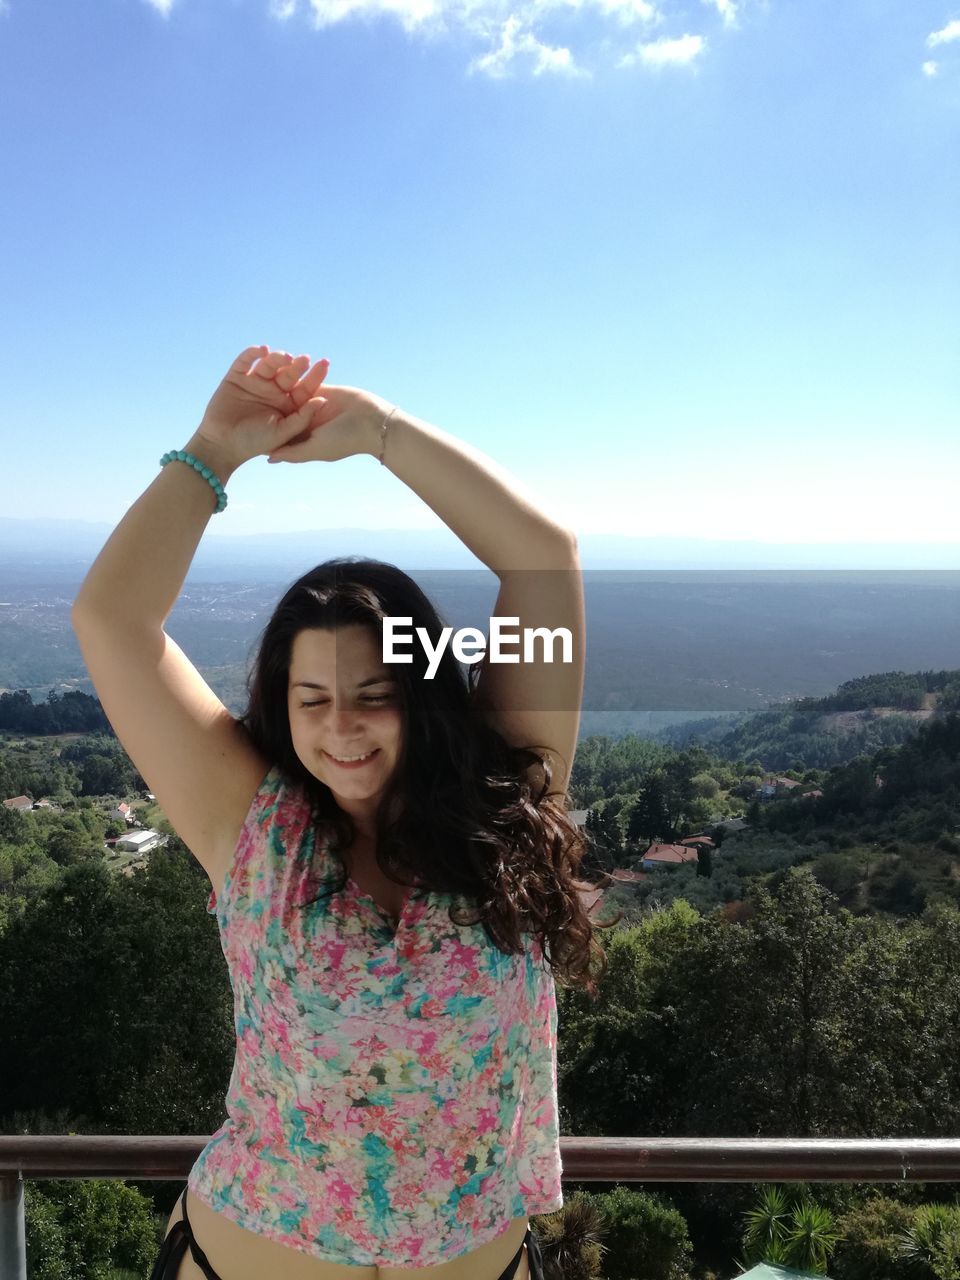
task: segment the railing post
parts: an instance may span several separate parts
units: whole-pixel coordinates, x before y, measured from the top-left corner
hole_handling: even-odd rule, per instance
[[[5,1280],[26,1280],[25,1216],[24,1211],[24,1182],[19,1174],[0,1175],[0,1276]]]

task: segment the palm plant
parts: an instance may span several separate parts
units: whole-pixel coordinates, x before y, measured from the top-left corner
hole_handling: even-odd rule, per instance
[[[767,1186],[761,1188],[759,1207],[744,1213],[747,1225],[743,1242],[746,1262],[736,1261],[743,1272],[760,1262],[765,1262],[825,1274],[828,1256],[842,1237],[835,1229],[833,1217],[829,1210],[812,1201],[805,1185],[799,1185],[788,1195],[781,1187]]]
[[[938,1280],[960,1280],[960,1204],[930,1204],[917,1207],[913,1227],[902,1235],[900,1251],[902,1257],[921,1266],[928,1268]]]

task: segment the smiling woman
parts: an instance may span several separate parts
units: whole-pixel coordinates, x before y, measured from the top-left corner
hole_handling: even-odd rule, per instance
[[[541,940],[549,925],[515,897],[520,879],[534,905],[543,868],[524,857],[566,819],[558,809],[548,829],[540,809],[550,768],[536,751],[513,748],[476,710],[477,671],[469,682],[450,651],[444,654],[435,680],[426,681],[427,645],[414,663],[390,667],[382,658],[382,621],[391,609],[403,609],[434,638],[444,624],[415,582],[393,566],[370,560],[336,560],[314,568],[288,589],[261,635],[242,723],[260,759],[276,761],[257,789],[219,893],[210,895],[229,956],[257,957],[252,969],[232,966],[235,996],[245,1014],[224,1124],[191,1170],[183,1206],[204,1226],[206,1255],[230,1244],[209,1219],[222,1217],[284,1247],[304,1248],[325,1261],[312,1280],[347,1280],[337,1256],[375,1260],[377,1278],[429,1273],[441,1280],[521,1280],[539,1275],[539,1254],[528,1216],[555,1208],[559,1192],[555,1111],[531,1109],[524,1099],[552,1098],[557,1009]],[[540,1169],[538,1194],[522,1193],[514,1169],[520,1160]],[[281,1230],[288,1195],[303,1207],[302,1235]],[[387,1260],[382,1215],[388,1202],[392,1247],[404,1250],[404,1263]],[[254,1251],[240,1251],[233,1280],[255,1275]],[[533,764],[542,780],[537,803],[524,770]],[[263,1240],[256,1249],[257,1265],[275,1265]],[[332,1181],[355,1189],[333,1205]],[[256,1160],[248,1153],[246,1134],[259,1134]],[[268,1091],[261,1083],[263,1062],[273,1063]],[[270,1201],[245,1186],[274,1188]]]
[[[575,539],[514,490],[507,474],[440,431],[355,388],[322,386],[328,365],[251,347],[234,362],[185,451],[176,451],[112,535],[81,588],[73,613],[78,639],[107,716],[174,826],[205,867],[234,995],[237,1049],[225,1102],[227,1116],[191,1169],[151,1279],[330,1280],[421,1275],[454,1280],[542,1280],[532,1217],[561,1208],[554,974],[595,994],[593,961],[604,967],[576,877],[585,843],[566,813],[566,786],[576,742],[583,677],[583,596]],[[435,607],[410,577],[380,560],[331,560],[307,572],[284,593],[260,637],[245,714],[234,720],[163,628],[225,479],[246,460],[267,453],[295,463],[372,453],[420,495],[501,579],[496,614],[524,626],[569,630],[574,661],[553,665],[541,655],[512,665],[459,666]],[[387,616],[407,617],[427,640],[406,663],[383,660],[383,625]],[[116,581],[134,585],[118,602]]]

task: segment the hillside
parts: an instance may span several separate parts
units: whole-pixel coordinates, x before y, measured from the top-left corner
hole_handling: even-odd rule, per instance
[[[932,718],[940,718],[960,708],[960,669],[911,673],[889,672],[860,677],[841,684],[833,694],[820,698],[799,698],[757,714],[699,720],[664,729],[655,735],[655,741],[678,751],[697,743],[725,761],[760,761],[766,770],[831,768],[881,749],[901,745],[916,735],[919,725]]]
[[[728,722],[705,722],[695,742],[696,725],[651,738],[589,739],[579,746],[571,786],[577,806],[588,809],[587,828],[593,842],[592,866],[613,876],[606,891],[630,922],[681,897],[707,912],[719,906],[735,914],[756,883],[776,884],[789,867],[805,864],[853,913],[916,916],[938,900],[960,903],[960,682],[957,671],[878,674],[847,682],[826,698],[804,700],[741,720],[732,730]],[[709,857],[672,866],[643,866],[653,844],[669,845],[706,830],[719,846]]]

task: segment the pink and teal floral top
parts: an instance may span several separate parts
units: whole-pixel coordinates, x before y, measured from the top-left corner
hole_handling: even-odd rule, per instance
[[[489,941],[481,925],[457,926],[449,919],[449,904],[469,905],[459,896],[410,889],[398,926],[351,879],[338,894],[328,894],[342,872],[313,821],[304,789],[274,766],[257,790],[220,893],[211,892],[207,910],[216,915],[233,990],[237,1049],[225,1102],[227,1115],[189,1172],[189,1190],[217,1212],[248,1230],[322,1260],[357,1266],[429,1267],[466,1254],[505,1232],[513,1218],[553,1212],[563,1205],[556,1080],[557,1013],[553,978],[534,936],[524,956],[506,956]],[[328,896],[301,909],[320,892]]]

